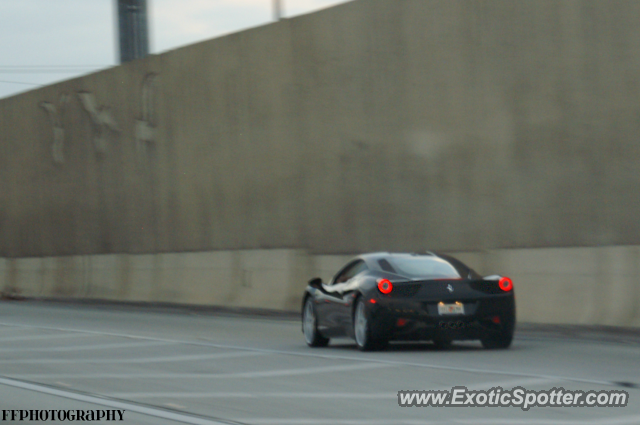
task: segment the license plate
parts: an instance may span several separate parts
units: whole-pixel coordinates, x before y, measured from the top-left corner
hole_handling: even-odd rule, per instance
[[[438,313],[441,315],[460,315],[464,314],[464,304],[459,302],[451,304],[446,304],[442,302],[438,304]]]

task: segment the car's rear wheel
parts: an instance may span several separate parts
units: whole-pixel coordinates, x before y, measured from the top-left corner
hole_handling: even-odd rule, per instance
[[[486,349],[505,349],[509,348],[512,342],[513,336],[513,330],[509,330],[500,333],[500,334],[487,337],[481,338],[481,342],[482,346]]]
[[[317,329],[317,317],[313,303],[313,300],[310,295],[306,300],[303,311],[302,321],[303,323],[303,333],[307,344],[311,347],[323,347],[327,346],[330,340],[322,336]]]
[[[354,317],[354,334],[357,346],[362,351],[368,351],[385,348],[389,342],[384,339],[374,337],[374,331],[371,324],[365,303],[361,298],[357,302]]]

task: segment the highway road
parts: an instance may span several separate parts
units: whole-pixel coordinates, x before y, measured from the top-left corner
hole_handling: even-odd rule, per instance
[[[429,344],[392,345],[386,352],[360,353],[350,340],[334,341],[328,348],[312,349],[305,346],[298,322],[284,318],[216,313],[185,309],[29,301],[0,301],[0,409],[124,409],[124,424],[176,424],[335,425],[498,424],[640,424],[640,338],[620,336],[606,340],[520,330],[510,351],[485,351],[476,343],[457,344],[450,350],[438,351]],[[517,407],[398,407],[398,390],[449,390],[456,385],[480,390],[498,386],[509,389],[518,385],[536,391],[560,386],[568,390],[625,390],[630,393],[627,407],[535,407],[525,412]]]

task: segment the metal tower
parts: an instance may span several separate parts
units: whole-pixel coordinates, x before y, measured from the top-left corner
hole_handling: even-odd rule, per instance
[[[148,21],[147,14],[147,0],[117,0],[120,61],[122,63],[147,56],[149,52]]]

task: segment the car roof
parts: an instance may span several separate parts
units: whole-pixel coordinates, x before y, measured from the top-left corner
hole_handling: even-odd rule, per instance
[[[379,252],[365,253],[357,256],[349,262],[357,260],[365,261],[367,265],[375,270],[381,270],[379,260],[386,259],[390,259],[402,257],[429,257],[439,261],[445,261],[454,267],[462,275],[466,275],[470,273],[477,275],[475,271],[465,264],[455,258],[448,255],[427,251],[421,253],[417,252]]]
[[[440,256],[434,253],[429,251],[425,251],[424,253],[410,252],[378,252],[368,253],[362,254],[357,257],[366,261],[376,261],[382,259],[393,257],[416,256],[425,256],[437,258],[441,258]]]
[[[352,260],[360,259],[364,261],[371,267],[375,269],[380,269],[379,260],[386,259],[391,259],[401,257],[406,257],[410,256],[414,257],[418,256],[429,257],[436,259],[446,260],[448,263],[449,259],[429,251],[426,251],[422,253],[410,252],[376,252],[366,253],[359,255]]]

